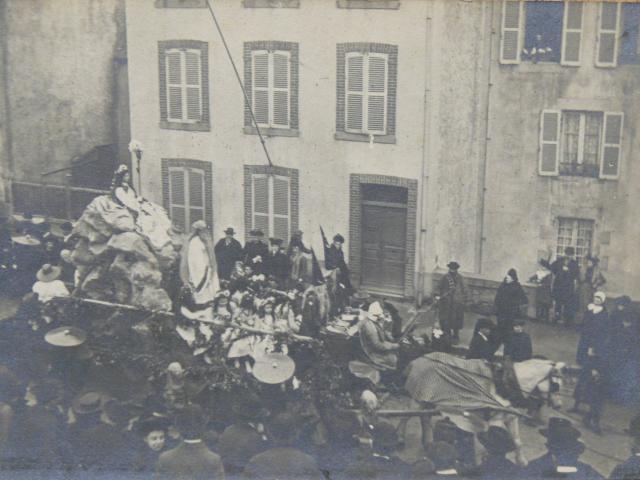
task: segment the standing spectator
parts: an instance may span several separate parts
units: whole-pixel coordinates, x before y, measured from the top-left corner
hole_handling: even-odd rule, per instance
[[[609,478],[612,480],[632,480],[640,478],[640,417],[636,416],[631,421],[629,427],[626,432],[631,438],[631,443],[630,447],[632,455],[629,459],[615,467]]]
[[[311,254],[311,249],[307,248],[304,244],[303,239],[303,232],[300,230],[298,230],[293,233],[289,243],[288,255],[291,256],[293,247],[298,246],[301,252],[307,254]]]
[[[499,345],[495,339],[495,325],[490,319],[484,318],[479,318],[476,323],[472,339],[470,343],[466,357],[468,359],[483,359],[489,361],[493,360],[493,357]]]
[[[614,308],[610,315],[611,335],[608,347],[608,357],[607,361],[609,376],[609,395],[618,402],[627,405],[635,404],[640,398],[640,327],[637,314],[633,311],[630,298],[626,295],[616,299]]]
[[[143,442],[134,460],[134,470],[137,472],[151,474],[154,470],[160,455],[166,450],[166,439],[169,426],[169,421],[166,417],[152,416],[151,417],[143,419],[137,427],[138,432]]]
[[[283,241],[277,238],[270,238],[269,252],[265,262],[265,274],[275,280],[279,288],[283,288],[287,278],[289,270],[289,264],[287,256],[282,252],[281,248]]]
[[[249,231],[249,238],[243,250],[243,261],[245,265],[251,267],[251,271],[257,275],[264,273],[264,267],[269,251],[267,244],[263,241],[264,233],[258,229]]]
[[[443,276],[439,284],[438,293],[435,300],[439,301],[439,322],[443,329],[452,338],[452,343],[457,344],[459,341],[459,331],[463,328],[464,320],[464,310],[466,299],[466,287],[464,279],[458,272],[460,266],[457,262],[453,261],[447,264],[449,270],[447,274]]]
[[[552,294],[555,304],[555,312],[554,323],[563,320],[567,325],[571,325],[574,319],[577,307],[576,286],[580,273],[579,265],[573,257],[576,250],[572,247],[565,247],[565,256],[558,257],[551,265],[545,260],[540,260],[541,264],[550,269],[554,276],[552,290]]]
[[[588,307],[584,315],[584,321],[577,351],[577,360],[578,364],[583,365],[589,357],[596,355],[603,359],[606,357],[606,348],[610,329],[608,313],[604,305],[607,296],[602,292],[596,292],[593,297],[593,301]]]
[[[230,280],[231,274],[233,270],[234,266],[237,261],[242,261],[243,257],[243,249],[240,243],[234,238],[235,232],[232,227],[228,227],[224,232],[225,236],[216,243],[214,249],[217,265],[218,276],[220,280]]]
[[[523,469],[506,458],[507,454],[516,450],[516,446],[508,431],[502,427],[494,426],[490,426],[487,432],[482,432],[478,433],[478,440],[486,449],[488,456],[483,462],[480,468],[480,478],[490,480],[507,480],[523,478]]]
[[[584,401],[589,407],[589,411],[584,415],[583,422],[586,426],[598,434],[602,433],[600,427],[600,420],[604,406],[605,393],[605,384],[603,363],[597,356],[593,356],[583,368],[584,373],[582,373],[574,395],[578,404],[578,399]],[[581,392],[577,393],[579,387],[583,388]],[[582,381],[583,385],[579,385]]]
[[[549,312],[553,303],[552,290],[552,274],[550,270],[541,264],[540,267],[532,277],[530,277],[529,282],[537,284],[536,295],[536,318],[538,321],[547,322],[549,321]]]
[[[586,258],[586,267],[579,277],[579,288],[578,292],[579,300],[579,308],[578,313],[583,314],[586,310],[593,297],[594,293],[602,289],[602,287],[606,284],[606,280],[601,271],[599,265],[600,261],[598,257],[589,255]]]
[[[223,465],[219,456],[208,448],[203,441],[205,419],[201,407],[194,405],[189,405],[180,411],[177,418],[177,426],[183,438],[182,442],[175,448],[161,454],[156,467],[156,479],[161,480],[223,480],[225,476]]]
[[[275,446],[251,458],[244,472],[244,476],[248,478],[271,480],[284,479],[293,479],[302,478],[312,480],[320,480],[324,478],[314,459],[295,447],[299,432],[294,417],[288,413],[280,413],[273,418],[268,426],[267,431]]]
[[[494,305],[495,312],[497,319],[496,340],[499,344],[504,343],[508,340],[513,329],[514,321],[523,315],[523,309],[528,304],[528,300],[524,291],[518,280],[516,269],[511,268],[507,273],[495,296]]]
[[[312,271],[311,257],[303,252],[299,244],[294,244],[289,247],[291,252],[289,260],[290,269],[288,278],[290,287],[297,285],[299,281],[309,284],[311,283],[313,278]]]
[[[521,362],[531,359],[533,355],[532,348],[532,343],[530,335],[524,331],[525,319],[519,319],[514,322],[513,331],[504,346],[504,357],[509,356],[513,362]]]
[[[63,242],[62,248],[72,250],[75,246],[77,237],[73,234],[73,224],[70,222],[65,222],[60,225],[60,229],[62,233],[62,244]]]

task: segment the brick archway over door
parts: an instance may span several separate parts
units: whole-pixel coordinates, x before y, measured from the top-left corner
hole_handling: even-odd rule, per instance
[[[362,250],[362,184],[370,184],[385,185],[406,188],[408,193],[407,200],[406,245],[406,261],[404,291],[404,297],[414,297],[414,289],[416,242],[417,198],[418,184],[417,180],[393,176],[362,174],[350,174],[350,208],[349,231],[349,264],[352,274],[352,280],[359,285],[362,268],[361,262]]]

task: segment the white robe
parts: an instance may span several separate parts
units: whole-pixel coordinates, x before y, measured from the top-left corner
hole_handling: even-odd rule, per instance
[[[189,240],[187,248],[187,264],[189,276],[189,282],[192,288],[192,294],[194,302],[198,304],[203,304],[212,301],[214,297],[216,289],[216,278],[215,271],[210,264],[210,260],[205,243],[196,235]],[[187,318],[213,322],[213,306],[192,312],[183,306],[181,310]]]

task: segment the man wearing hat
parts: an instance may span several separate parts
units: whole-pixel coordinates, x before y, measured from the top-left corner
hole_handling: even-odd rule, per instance
[[[349,269],[345,261],[343,247],[345,240],[341,234],[336,234],[333,238],[333,243],[329,246],[325,245],[325,268],[328,270],[338,270],[337,280],[344,288],[348,296],[352,293],[353,289],[349,276]]]
[[[460,266],[457,262],[453,261],[447,264],[449,270],[447,274],[442,277],[439,284],[436,300],[439,306],[439,319],[441,327],[450,337],[453,343],[459,343],[459,330],[463,328],[464,318],[464,311],[467,293],[464,279],[458,272]]]
[[[264,233],[259,229],[254,229],[249,232],[249,240],[247,241],[243,250],[243,260],[244,264],[250,266],[253,272],[257,275],[264,273],[264,267],[269,251],[267,244],[263,241]]]
[[[631,442],[630,441],[631,457],[624,462],[616,466],[609,477],[612,480],[630,480],[640,478],[640,416],[635,416],[630,422],[629,427],[625,432],[630,436]]]
[[[539,431],[546,439],[547,453],[529,463],[525,471],[525,478],[553,478],[600,479],[604,478],[590,466],[579,461],[579,457],[585,450],[584,444],[579,441],[581,434],[567,419],[559,417],[550,417],[548,427]]]
[[[370,363],[377,369],[385,371],[393,371],[397,368],[400,348],[400,344],[394,341],[391,334],[385,327],[386,320],[382,306],[377,301],[370,304],[367,314],[367,319],[359,326],[359,335],[362,348]]]
[[[37,279],[32,288],[32,291],[38,296],[38,300],[42,303],[46,303],[57,297],[69,297],[69,291],[65,285],[59,278],[61,274],[61,268],[47,263],[43,265],[36,275]]]
[[[555,304],[555,316],[554,321],[563,320],[568,324],[572,324],[577,308],[577,300],[576,289],[580,274],[580,269],[578,263],[574,258],[575,253],[575,249],[569,246],[565,248],[565,255],[559,257],[551,264],[542,258],[539,263],[548,268],[554,275],[552,294]]]
[[[231,226],[224,230],[225,236],[217,242],[214,248],[218,270],[218,275],[221,280],[230,280],[231,274],[236,263],[243,260],[243,250],[241,244],[234,238],[235,232]]]
[[[175,448],[161,454],[156,467],[156,479],[163,480],[187,479],[192,480],[223,480],[225,476],[223,465],[219,456],[208,448],[203,440],[205,429],[206,421],[202,408],[197,405],[189,405],[180,411],[177,417],[177,426],[183,438],[182,442]]]
[[[303,239],[303,232],[300,230],[296,230],[292,235],[289,244],[287,255],[291,256],[293,247],[298,246],[301,252],[307,254],[311,254],[311,249],[307,248],[304,244]]]
[[[616,403],[632,405],[637,403],[640,399],[640,387],[637,377],[637,372],[640,372],[640,345],[637,344],[640,337],[640,321],[629,296],[623,295],[615,300],[609,319],[610,331],[607,364],[609,368],[609,393]]]
[[[289,270],[289,261],[285,253],[283,253],[281,248],[283,241],[277,238],[269,238],[269,252],[266,259],[264,268],[266,276],[273,278],[277,283],[279,288],[283,288],[286,282]]]
[[[466,357],[468,359],[483,359],[488,361],[492,361],[495,353],[499,346],[499,345],[495,338],[495,324],[489,318],[481,318],[477,320],[474,330],[473,336],[470,343]]]
[[[479,442],[483,445],[486,450],[488,455],[480,467],[481,474],[481,478],[489,480],[493,479],[500,480],[507,480],[523,478],[523,469],[506,458],[507,454],[516,450],[516,446],[508,431],[502,427],[496,426],[490,426],[487,432],[479,432],[477,435]]]

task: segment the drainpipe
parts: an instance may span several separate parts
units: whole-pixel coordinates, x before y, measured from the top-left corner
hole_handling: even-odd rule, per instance
[[[0,158],[0,173],[4,187],[5,198],[0,200],[4,200],[8,204],[10,211],[9,213],[13,213],[12,179],[14,170],[13,165],[13,160],[11,126],[11,117],[9,89],[9,52],[8,43],[9,39],[7,19],[8,5],[7,0],[0,0],[0,54],[2,61],[2,68],[0,84],[2,87],[2,100],[3,114],[0,118],[4,117],[4,122],[1,126],[4,134],[4,158]]]
[[[484,139],[482,142],[482,152],[480,159],[482,163],[480,167],[479,184],[481,188],[478,217],[478,226],[476,259],[476,272],[480,275],[482,272],[485,236],[484,223],[486,195],[486,184],[488,156],[488,145],[491,140],[490,135],[490,106],[492,83],[493,51],[494,39],[496,32],[494,28],[495,1],[489,0],[489,34],[488,56],[486,101],[484,122],[485,120]],[[486,13],[486,7],[482,10]],[[485,20],[485,27],[487,23]]]
[[[427,190],[429,174],[427,166],[430,156],[431,137],[430,133],[431,125],[431,101],[430,97],[431,91],[431,78],[432,70],[431,66],[433,49],[431,40],[432,34],[432,14],[433,2],[429,1],[426,5],[425,32],[425,84],[423,104],[423,125],[422,154],[420,186],[420,210],[418,256],[418,276],[416,298],[417,306],[422,306],[425,289],[430,289],[431,278],[427,271],[427,209],[428,205]]]

